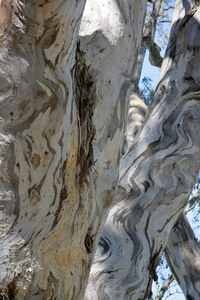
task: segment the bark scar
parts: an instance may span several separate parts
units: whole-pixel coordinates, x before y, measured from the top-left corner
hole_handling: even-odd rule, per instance
[[[77,45],[76,55],[75,74],[76,88],[75,93],[78,118],[79,124],[79,144],[77,156],[77,163],[80,167],[79,178],[79,183],[82,184],[85,180],[87,176],[89,169],[94,163],[93,156],[93,149],[92,142],[94,138],[96,131],[92,119],[94,110],[95,98],[96,93],[93,78],[93,73],[86,64],[83,57],[84,53],[81,52],[79,42]]]

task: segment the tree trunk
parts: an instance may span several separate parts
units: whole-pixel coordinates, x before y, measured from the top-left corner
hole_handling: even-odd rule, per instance
[[[165,250],[166,257],[169,265],[172,271],[186,298],[186,299],[193,300],[200,298],[200,247],[198,242],[196,239],[188,221],[185,215],[183,213],[178,221],[176,225],[173,229],[170,235],[170,239]]]
[[[193,187],[199,170],[200,150],[199,116],[200,112],[200,88],[199,77],[200,68],[199,64],[200,56],[199,28],[200,8],[194,1],[178,1],[176,6],[170,40],[162,67],[160,81],[156,91],[155,97],[145,121],[132,149],[121,161],[119,189],[117,197],[109,214],[100,240],[92,267],[88,287],[86,293],[86,299],[143,299],[150,297],[152,279],[156,280],[156,266],[168,242],[171,230],[183,211]]]
[[[116,192],[119,169],[120,146],[124,131],[127,110],[126,91],[130,84],[135,61],[141,44],[143,23],[146,6],[146,1],[87,1],[80,33],[80,41],[77,45],[77,40],[80,22],[84,7],[84,1],[41,1],[0,1],[1,27],[1,111],[1,245],[2,253],[0,259],[1,276],[0,283],[1,297],[12,299],[82,299],[87,281],[91,263],[99,232]]]
[[[74,187],[74,182],[78,175],[77,162],[78,132],[76,108],[72,101],[73,88],[72,83],[72,75],[70,71],[75,63],[75,52],[80,20],[84,6],[84,1],[80,1],[76,4],[69,1],[22,1],[18,4],[14,1],[1,1],[0,13],[2,22],[1,35],[1,161],[1,257],[0,261],[1,275],[0,279],[1,294],[10,299],[58,299],[78,297],[83,294],[90,258],[84,246],[83,236],[88,232],[88,200],[79,217],[79,209],[81,205],[81,198],[79,194],[79,186]],[[77,222],[75,218],[82,219],[82,224]]]
[[[131,86],[128,91],[127,94],[129,106],[128,114],[126,122],[126,130],[123,141],[122,146],[122,153],[123,155],[128,152],[133,143],[134,140],[143,122],[146,115],[147,110],[145,105],[141,98],[141,94],[139,88],[139,83],[143,66],[145,56],[146,52],[146,49],[143,44],[139,52],[134,68],[133,75],[131,79]],[[150,52],[156,42],[154,42],[156,29],[157,19],[158,18],[162,0],[156,0],[153,4],[152,11],[149,19],[145,27],[143,35],[143,41],[147,38],[149,42],[148,44],[152,46],[148,48]],[[150,53],[151,58],[156,55]],[[158,61],[162,60],[160,59],[157,58],[157,62]],[[154,66],[156,60],[154,58]],[[160,67],[160,65],[157,66]]]

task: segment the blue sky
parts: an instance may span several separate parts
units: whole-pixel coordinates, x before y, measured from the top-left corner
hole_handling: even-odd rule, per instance
[[[149,61],[148,56],[149,58],[149,53],[147,50],[146,53],[145,57],[142,71],[141,75],[141,79],[145,77],[150,77],[152,80],[152,84],[153,88],[157,88],[156,87],[158,81],[160,70],[160,68],[152,66]]]

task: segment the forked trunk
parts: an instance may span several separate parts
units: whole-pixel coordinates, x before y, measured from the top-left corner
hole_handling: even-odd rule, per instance
[[[1,116],[1,181],[0,185],[1,205],[1,251],[0,264],[1,274],[0,281],[1,297],[12,299],[82,299],[87,281],[99,230],[106,216],[117,188],[120,149],[127,109],[125,97],[142,38],[142,29],[146,5],[146,0],[135,3],[131,1],[88,1],[81,29],[81,40],[77,43],[80,21],[83,13],[85,1],[66,1],[62,0],[46,1],[15,1],[3,0],[0,4],[1,28],[0,80],[1,84],[0,108]]]
[[[193,187],[199,170],[200,154],[200,133],[199,129],[200,101],[200,84],[199,80],[200,74],[200,45],[199,32],[200,7],[193,1],[177,1],[170,39],[161,71],[160,81],[158,85],[154,99],[141,130],[131,151],[121,159],[120,178],[118,194],[113,206],[108,216],[97,250],[91,271],[85,299],[125,299],[145,299],[151,296],[151,282],[157,279],[156,268],[162,253],[168,242],[171,230],[183,211]]]

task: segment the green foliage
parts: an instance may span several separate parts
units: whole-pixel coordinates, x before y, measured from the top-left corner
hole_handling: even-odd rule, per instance
[[[171,23],[172,19],[172,15],[175,3],[175,0],[164,0],[166,1],[162,1],[161,8],[159,16],[157,20],[156,37],[156,41],[159,45],[161,48],[165,48],[167,45],[168,40],[169,38]]]
[[[155,35],[156,44],[157,42],[163,51],[166,46],[169,38],[170,28],[172,18],[172,14],[175,3],[175,0],[163,0],[161,4],[161,7],[159,15],[157,19],[156,32],[156,37]],[[154,89],[152,85],[152,80],[151,78],[146,76],[141,81],[140,79],[140,83],[141,89],[140,90],[142,97],[143,100],[147,107],[149,106],[153,99],[154,95]],[[147,5],[147,9],[145,21],[144,30],[150,18],[151,14],[153,14],[153,2],[149,3],[148,1]]]
[[[161,7],[158,18],[157,17],[156,34],[156,42],[161,48],[162,49],[166,47],[169,37],[170,30],[172,18],[172,15],[175,3],[175,0],[163,0],[161,4]],[[146,15],[144,28],[146,26],[152,13],[153,5],[153,3],[149,3],[148,1],[147,6],[147,10]]]

